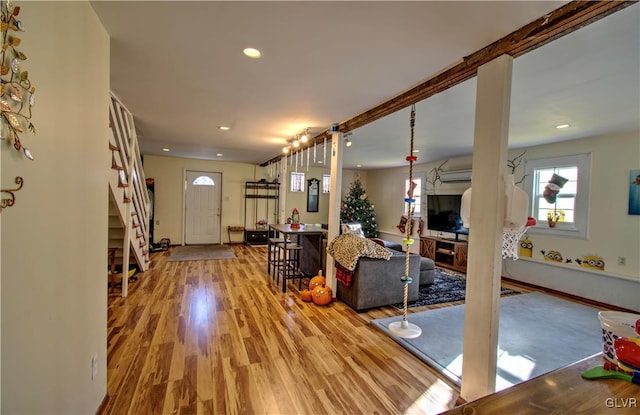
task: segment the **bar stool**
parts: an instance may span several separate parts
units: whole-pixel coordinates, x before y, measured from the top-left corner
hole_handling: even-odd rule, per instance
[[[282,274],[282,292],[286,292],[287,281],[298,279],[299,289],[301,289],[301,284],[302,280],[305,276],[300,270],[300,253],[302,250],[302,246],[294,243],[278,243],[277,245],[279,253],[278,258],[278,268],[276,268],[276,282],[278,285],[280,276]]]
[[[279,249],[277,246],[277,244],[286,242],[284,238],[278,238],[274,237],[272,238],[268,238],[267,244],[268,256],[268,266],[267,268],[268,274],[275,278],[279,267],[280,262],[279,257]],[[288,244],[291,241],[287,240]]]

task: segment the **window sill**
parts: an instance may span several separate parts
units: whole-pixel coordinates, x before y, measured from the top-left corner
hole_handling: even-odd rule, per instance
[[[552,228],[545,225],[541,224],[530,228],[526,231],[535,234],[565,237],[579,239],[587,239],[587,234],[586,230],[579,229],[572,226],[562,227],[556,227]]]

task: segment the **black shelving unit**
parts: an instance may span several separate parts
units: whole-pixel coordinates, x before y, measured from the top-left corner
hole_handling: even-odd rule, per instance
[[[266,244],[269,238],[268,229],[268,223],[279,223],[279,183],[272,183],[264,181],[257,182],[246,182],[244,195],[245,201],[244,232],[244,243],[248,245],[253,244]],[[265,228],[259,227],[257,223],[263,219]]]

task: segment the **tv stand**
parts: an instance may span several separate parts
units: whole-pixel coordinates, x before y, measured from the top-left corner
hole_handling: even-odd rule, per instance
[[[456,235],[456,240],[429,236],[424,236],[420,237],[420,255],[424,257],[432,259],[436,265],[466,273],[467,261],[468,241],[457,240],[458,235]]]

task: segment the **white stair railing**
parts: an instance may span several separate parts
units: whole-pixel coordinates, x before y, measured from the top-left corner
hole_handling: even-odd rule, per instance
[[[149,227],[150,205],[138,142],[132,115],[112,92],[110,103],[109,119],[112,133],[109,148],[112,153],[112,175],[110,179],[110,188],[124,231],[124,236],[122,240],[122,296],[127,297],[128,287],[127,271],[129,268],[129,258],[134,257],[140,270],[147,271],[149,262]]]

